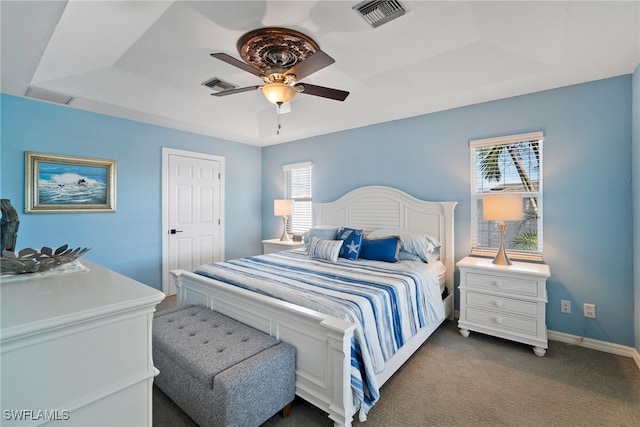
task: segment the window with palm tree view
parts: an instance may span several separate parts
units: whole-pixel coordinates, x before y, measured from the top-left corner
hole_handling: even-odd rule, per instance
[[[496,138],[470,141],[472,177],[471,199],[472,213],[472,254],[494,256],[500,244],[500,235],[495,221],[483,221],[483,195],[499,193],[514,193],[521,194],[523,198],[523,219],[518,221],[505,221],[506,226],[504,245],[510,257],[517,259],[542,260],[543,237],[542,220],[542,150],[543,132],[527,133]]]

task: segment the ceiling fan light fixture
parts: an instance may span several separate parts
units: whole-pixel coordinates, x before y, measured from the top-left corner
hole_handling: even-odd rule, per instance
[[[294,97],[297,92],[296,88],[283,83],[275,82],[266,84],[262,87],[262,91],[267,100],[272,103],[277,105],[286,103],[291,101]]]

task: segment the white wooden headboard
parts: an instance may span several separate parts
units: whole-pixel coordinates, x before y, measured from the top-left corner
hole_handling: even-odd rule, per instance
[[[437,202],[420,200],[400,190],[383,186],[366,186],[351,191],[333,202],[323,203],[314,203],[313,207],[314,217],[314,225],[325,225],[346,226],[363,229],[365,233],[381,228],[395,228],[418,231],[436,237],[442,244],[440,251],[441,261],[446,265],[446,284],[450,295],[454,295],[454,273],[455,269],[454,256],[454,210],[457,203],[453,201]]]

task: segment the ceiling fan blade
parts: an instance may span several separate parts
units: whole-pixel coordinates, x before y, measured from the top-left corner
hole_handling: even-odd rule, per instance
[[[298,81],[327,66],[332,64],[336,61],[323,51],[319,50],[307,58],[303,61],[290,68],[285,74],[295,74],[296,78]]]
[[[239,93],[251,91],[259,89],[261,86],[257,85],[256,86],[244,87],[243,88],[231,89],[213,93],[210,95],[220,97]]]
[[[340,101],[344,101],[350,93],[342,90],[335,89],[303,83],[300,83],[295,85],[296,88],[302,88],[300,93],[323,97]]]
[[[225,53],[211,53],[210,55],[215,58],[248,72],[257,76],[261,78],[264,74],[263,72]]]

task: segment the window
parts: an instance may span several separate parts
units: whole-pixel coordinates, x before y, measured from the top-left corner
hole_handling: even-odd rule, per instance
[[[505,233],[505,248],[512,259],[542,260],[543,236],[542,196],[543,192],[542,179],[542,152],[543,132],[536,132],[488,139],[470,141],[471,157],[471,182],[472,254],[492,256],[496,254],[500,241],[500,235],[495,221],[484,221],[482,215],[482,195],[490,193],[520,193],[523,197],[523,221],[504,221],[507,226]]]
[[[312,227],[312,164],[309,162],[287,165],[283,166],[284,178],[285,199],[294,199],[294,212],[287,224],[288,233],[304,233]]]

